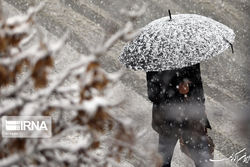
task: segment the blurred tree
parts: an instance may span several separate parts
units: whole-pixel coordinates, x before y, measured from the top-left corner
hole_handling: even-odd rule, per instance
[[[136,145],[136,136],[132,127],[125,122],[112,116],[107,110],[112,107],[105,95],[112,83],[119,78],[117,74],[110,74],[104,71],[100,66],[97,57],[103,55],[119,40],[129,40],[133,38],[136,32],[133,27],[133,20],[142,14],[143,9],[134,12],[130,19],[122,28],[110,35],[94,50],[88,55],[82,55],[77,63],[69,65],[68,67],[58,73],[53,73],[55,57],[63,46],[66,38],[66,35],[56,43],[48,42],[38,30],[35,25],[35,14],[42,8],[42,5],[29,9],[26,15],[5,18],[0,7],[0,98],[0,116],[19,116],[23,115],[36,116],[51,116],[58,111],[58,117],[53,117],[52,126],[52,132],[53,136],[49,139],[35,138],[4,138],[0,135],[0,166],[106,166],[119,166],[120,159],[126,154],[140,156],[142,159],[141,166],[157,166],[157,158],[150,158],[151,160],[145,160],[147,156],[154,156],[150,151],[140,152],[133,147]],[[67,145],[60,143],[59,140],[75,133],[81,135],[82,139],[76,143]],[[97,155],[96,151],[101,149],[102,144],[109,148],[101,156]],[[62,119],[64,113],[70,113],[71,117],[66,121]],[[65,84],[68,80],[72,80],[71,84]],[[105,135],[109,131],[111,135]]]

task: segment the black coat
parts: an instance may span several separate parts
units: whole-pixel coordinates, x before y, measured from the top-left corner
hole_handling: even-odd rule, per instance
[[[211,128],[210,124],[207,118],[205,111],[205,99],[203,89],[201,76],[200,71],[200,63],[195,65],[191,66],[180,69],[174,70],[170,70],[159,72],[147,72],[147,77],[148,97],[153,103],[153,116],[152,125],[153,129],[160,133],[171,131],[173,126],[178,126],[179,128],[183,126],[188,122],[193,121],[199,121],[206,128]],[[189,85],[189,92],[185,95],[179,93],[178,85],[185,80],[189,80],[191,82]]]

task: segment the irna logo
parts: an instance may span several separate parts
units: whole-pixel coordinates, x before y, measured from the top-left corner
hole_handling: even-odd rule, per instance
[[[2,135],[3,137],[20,138],[27,138],[25,137],[32,138],[38,137],[42,138],[46,138],[51,137],[52,133],[51,132],[51,117],[47,116],[6,116],[2,117]]]
[[[6,120],[5,122],[6,130],[25,130],[23,131],[28,130],[48,130],[47,126],[45,122],[46,121],[8,121]]]

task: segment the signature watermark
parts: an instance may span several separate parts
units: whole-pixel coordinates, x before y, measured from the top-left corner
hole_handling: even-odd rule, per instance
[[[35,138],[39,137],[40,138],[46,138],[51,137],[52,133],[51,132],[51,117],[49,116],[3,116],[2,119],[2,137],[15,138]]]
[[[210,161],[216,162],[221,161],[229,160],[235,163],[236,163],[237,166],[238,162],[240,162],[248,164],[250,161],[250,155],[247,155],[247,151],[245,147],[244,149],[243,149],[236,153],[234,153],[228,158],[221,159],[217,160],[210,159]]]

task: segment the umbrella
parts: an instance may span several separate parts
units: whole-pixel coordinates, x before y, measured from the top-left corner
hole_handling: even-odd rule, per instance
[[[122,53],[119,57],[120,62],[128,68],[135,70],[154,71],[160,71],[177,69],[196,64],[209,59],[220,54],[230,46],[231,46],[233,53],[233,43],[235,36],[234,31],[228,27],[210,18],[194,14],[183,14],[173,15],[169,17],[164,17],[153,21],[141,29],[141,30],[134,40],[126,44]]]

